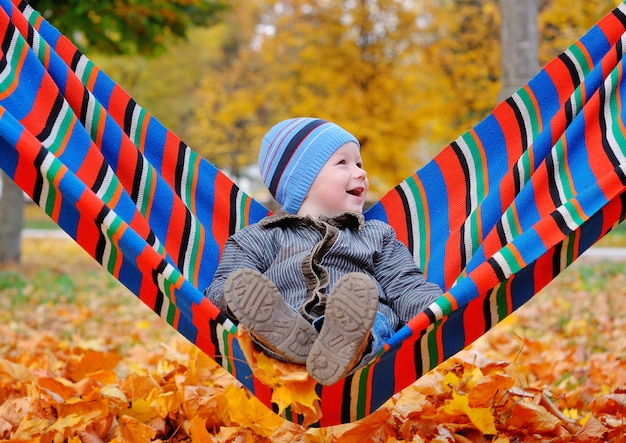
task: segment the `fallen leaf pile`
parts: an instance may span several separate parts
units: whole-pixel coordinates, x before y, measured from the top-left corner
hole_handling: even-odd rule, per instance
[[[31,442],[257,442],[400,441],[423,442],[586,442],[625,441],[626,437],[626,288],[625,265],[618,263],[575,267],[559,277],[555,283],[475,343],[395,396],[375,413],[358,422],[326,428],[305,428],[283,420],[250,396],[229,374],[178,334],[104,272],[71,242],[62,240],[24,241],[22,265],[0,268],[0,288],[5,308],[0,314],[0,442]],[[255,362],[269,378],[282,376],[268,359]],[[298,383],[298,374],[286,374]]]

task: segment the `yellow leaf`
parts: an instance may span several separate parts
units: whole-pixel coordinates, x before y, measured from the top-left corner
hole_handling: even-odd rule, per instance
[[[210,442],[214,441],[213,437],[208,433],[206,426],[206,420],[197,416],[192,418],[189,422],[190,431],[190,435],[193,441],[204,442]]]
[[[151,420],[155,418],[159,415],[158,411],[152,406],[150,402],[144,399],[138,399],[133,401],[131,407],[120,411],[120,416],[129,416],[134,418],[143,423],[149,422]]]
[[[121,416],[119,420],[119,426],[115,429],[116,438],[119,438],[126,443],[144,443],[151,440],[155,437],[156,433],[152,428],[142,423],[136,419],[130,416]]]
[[[450,415],[457,415],[461,414],[466,415],[475,426],[484,434],[488,434],[493,435],[497,433],[493,416],[491,412],[488,408],[471,408],[469,405],[469,400],[467,396],[458,394],[455,390],[452,393],[452,400],[445,405],[443,409],[444,412]]]
[[[268,409],[255,398],[248,397],[244,388],[233,385],[226,387],[224,394],[229,400],[229,414],[232,425],[246,426],[252,429],[260,435],[264,437],[269,437],[286,421]]]
[[[303,415],[303,425],[307,426],[318,421],[321,416],[321,409],[319,404],[320,398],[315,390],[316,382],[307,372],[304,366],[282,362],[267,356],[263,353],[255,350],[249,333],[240,327],[238,331],[238,336],[242,350],[255,376],[262,382],[272,389],[272,400],[279,408],[279,414],[283,413],[287,407],[291,407],[292,412]]]

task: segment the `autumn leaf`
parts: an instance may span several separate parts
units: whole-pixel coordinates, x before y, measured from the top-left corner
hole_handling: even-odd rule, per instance
[[[443,408],[443,412],[452,416],[459,415],[466,415],[475,426],[484,434],[495,435],[497,432],[493,416],[491,412],[488,408],[477,407],[473,408],[469,406],[469,399],[466,395],[462,395],[453,390],[452,395],[452,400],[447,403]]]
[[[321,410],[319,404],[320,399],[315,389],[317,383],[307,372],[305,367],[276,360],[255,349],[249,333],[240,327],[238,331],[238,338],[243,352],[256,377],[262,382],[273,389],[271,399],[279,408],[279,415],[290,407],[294,413],[303,414],[304,427],[317,422],[321,416]]]
[[[144,443],[151,440],[155,437],[156,433],[152,428],[144,424],[135,418],[127,415],[125,415],[120,417],[119,424],[114,430],[115,437],[111,442],[128,443]]]

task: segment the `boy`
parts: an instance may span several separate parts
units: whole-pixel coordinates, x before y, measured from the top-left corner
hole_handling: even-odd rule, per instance
[[[205,292],[208,298],[232,319],[242,324],[266,353],[276,358],[298,364],[305,364],[310,375],[323,385],[334,384],[360,363],[365,364],[380,351],[385,341],[401,326],[424,309],[443,293],[437,285],[427,282],[404,245],[398,241],[391,225],[375,220],[365,221],[362,214],[368,190],[368,179],[362,163],[359,144],[354,136],[333,123],[313,118],[294,118],[277,123],[264,137],[259,154],[259,166],[262,177],[270,192],[282,207],[279,211],[236,233],[228,239],[212,284]]]

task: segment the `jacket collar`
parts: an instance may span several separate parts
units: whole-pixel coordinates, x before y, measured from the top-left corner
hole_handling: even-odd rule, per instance
[[[310,216],[297,216],[281,209],[261,220],[259,223],[262,227],[268,228],[276,226],[307,224],[315,224],[320,222],[327,223],[338,228],[353,228],[363,230],[365,221],[363,214],[355,212],[343,212],[331,217],[323,215],[316,219]]]

